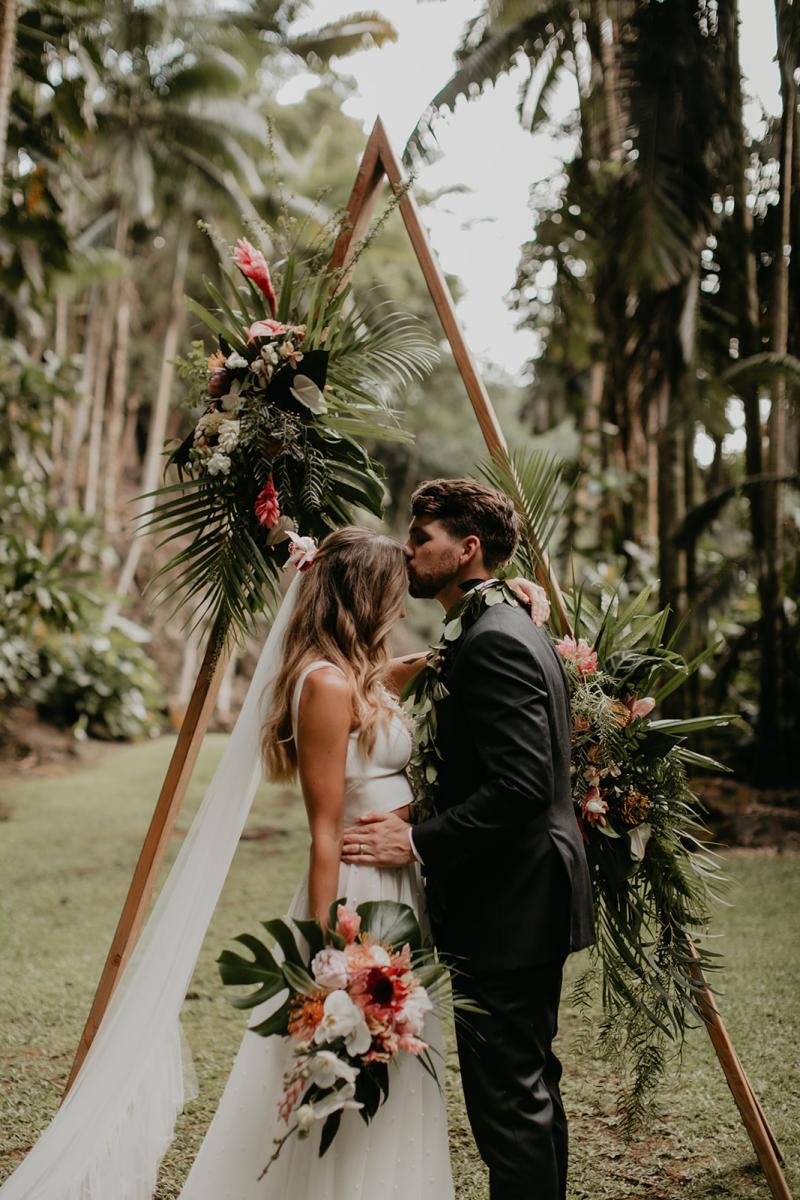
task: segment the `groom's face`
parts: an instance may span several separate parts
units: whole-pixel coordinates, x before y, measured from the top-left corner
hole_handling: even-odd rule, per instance
[[[454,538],[440,521],[435,519],[414,518],[409,528],[409,535],[404,549],[406,557],[410,595],[419,598],[434,598],[450,584],[459,571],[465,540]]]

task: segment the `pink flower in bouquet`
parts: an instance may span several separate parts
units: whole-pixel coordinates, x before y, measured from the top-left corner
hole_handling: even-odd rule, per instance
[[[278,499],[278,493],[274,486],[272,475],[257,497],[255,503],[255,511],[258,521],[267,528],[273,528],[279,520],[281,515]]]
[[[347,960],[343,952],[332,947],[326,947],[315,956],[311,964],[311,970],[315,980],[321,987],[327,990],[339,990],[347,988],[348,980]]]
[[[577,640],[569,635],[556,641],[556,649],[563,659],[573,664],[581,675],[585,676],[594,673],[597,669],[597,654],[583,638]]]
[[[302,537],[291,531],[287,531],[287,536],[291,543],[291,548],[289,554],[289,560],[298,571],[303,571],[310,567],[316,557],[318,550],[316,543],[312,537]]]
[[[246,239],[241,238],[237,241],[233,256],[234,263],[242,273],[259,287],[266,299],[271,311],[274,317],[277,307],[277,301],[267,264],[263,254],[258,250]]]
[[[581,812],[584,819],[591,824],[606,824],[605,814],[608,810],[608,804],[602,796],[598,787],[594,786],[588,790],[581,804]]]
[[[634,695],[626,699],[624,702],[631,714],[631,720],[646,717],[654,710],[656,702],[654,698],[650,697],[638,698]]]
[[[345,939],[348,944],[352,944],[355,940],[361,928],[361,919],[359,915],[351,909],[345,905],[339,905],[337,912],[337,917],[336,932]]]
[[[288,332],[291,327],[277,320],[268,318],[259,320],[251,324],[248,330],[248,339],[252,340],[257,337],[275,337]]]

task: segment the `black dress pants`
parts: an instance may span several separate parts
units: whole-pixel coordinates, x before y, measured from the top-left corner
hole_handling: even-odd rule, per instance
[[[456,987],[486,1010],[488,1015],[464,1014],[468,1027],[457,1022],[457,1041],[467,1113],[481,1157],[490,1170],[490,1200],[565,1200],[568,1150],[567,1125],[559,1088],[562,1067],[551,1047],[556,1033],[563,967],[560,961],[530,968],[459,976]]]

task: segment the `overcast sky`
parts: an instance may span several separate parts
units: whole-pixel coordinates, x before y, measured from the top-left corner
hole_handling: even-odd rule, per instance
[[[466,290],[458,310],[474,353],[482,360],[496,361],[516,374],[535,350],[532,334],[515,330],[515,317],[503,300],[513,283],[521,243],[530,236],[532,225],[529,195],[531,185],[556,173],[564,158],[565,146],[545,133],[532,136],[519,129],[515,109],[521,69],[515,70],[477,100],[459,102],[455,113],[440,118],[436,127],[442,154],[439,161],[419,171],[419,186],[430,192],[461,183],[470,189],[469,194],[443,197],[424,212],[431,238],[445,270],[460,276]],[[398,152],[402,149],[417,118],[453,70],[452,54],[468,18],[483,7],[478,0],[375,0],[374,9],[391,20],[399,34],[397,43],[340,60],[339,69],[354,76],[359,92],[347,102],[346,111],[364,123],[365,135],[379,113]],[[764,0],[739,0],[742,19],[741,51],[748,92],[754,98],[745,115],[755,129],[763,106],[768,112],[779,112],[779,84],[775,56],[774,8]],[[302,26],[310,28],[363,8],[356,0],[316,0]],[[552,106],[559,115],[570,110],[572,97],[568,82]],[[280,99],[295,100],[303,93],[302,79],[286,88]]]

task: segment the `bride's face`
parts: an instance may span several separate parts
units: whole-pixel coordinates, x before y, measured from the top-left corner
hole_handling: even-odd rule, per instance
[[[433,519],[415,518],[410,525],[408,539],[404,547],[410,595],[419,598],[434,598],[450,583],[459,571],[463,547],[463,539],[455,539],[440,521]]]

